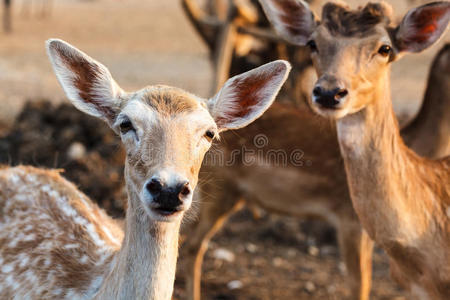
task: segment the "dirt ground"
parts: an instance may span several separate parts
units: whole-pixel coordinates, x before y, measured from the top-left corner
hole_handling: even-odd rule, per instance
[[[0,33],[0,134],[7,135],[15,117],[20,111],[25,102],[47,99],[54,103],[66,102],[45,54],[44,41],[51,37],[61,38],[77,46],[109,67],[114,77],[125,90],[133,90],[149,84],[163,83],[180,87],[203,96],[208,96],[211,72],[206,49],[183,15],[179,1],[171,0],[164,1],[110,0],[85,1],[65,0],[55,1],[50,17],[42,18],[35,10],[28,16],[20,15],[21,0],[14,3],[14,33],[7,35]],[[255,220],[249,212],[245,210],[234,216],[221,232],[214,238],[206,255],[202,286],[205,299],[345,299],[348,295],[345,271],[340,261],[333,229],[322,223],[264,214],[261,219]],[[407,57],[394,65],[392,90],[397,111],[404,115],[410,115],[416,110],[422,97],[429,64],[443,42],[450,41],[448,32],[443,41],[421,54]],[[387,259],[378,249],[374,258],[374,276],[372,299],[407,299],[389,278]],[[105,181],[101,173],[92,174],[92,169],[74,164],[73,174],[68,168],[67,176],[79,184],[80,188],[106,206],[110,202],[97,198],[96,190],[89,190],[88,184],[95,181],[94,176]],[[62,160],[55,158],[65,152],[74,143],[69,143],[66,135],[51,133],[46,143],[60,143],[48,151],[48,163]],[[183,275],[188,272],[183,266],[183,247],[180,256],[180,268],[176,284],[175,298],[184,300]],[[45,126],[37,125],[45,119],[39,119],[31,129],[35,130],[30,139],[38,137],[40,131],[50,126],[73,126],[70,122],[50,123]],[[21,136],[17,135],[2,146],[15,145],[9,153],[17,151],[24,143],[17,141]],[[105,171],[113,182],[120,180],[122,175],[109,167],[106,161]],[[97,138],[103,142],[103,128],[98,134],[77,142],[88,144]],[[97,162],[102,149],[93,147],[91,159]],[[48,108],[47,119],[52,119],[52,113],[58,115],[60,111]],[[90,123],[74,117],[71,122]],[[117,147],[114,141],[106,139],[111,147]],[[80,129],[76,134],[90,135]],[[107,207],[112,214],[118,211]],[[398,5],[399,1],[387,1]]]

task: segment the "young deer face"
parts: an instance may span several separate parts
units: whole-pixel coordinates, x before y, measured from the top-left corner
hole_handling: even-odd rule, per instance
[[[446,28],[450,17],[450,2],[439,2],[428,4],[412,10],[406,15],[398,27],[390,27],[391,8],[384,3],[369,3],[365,7],[353,11],[339,3],[327,3],[323,8],[321,22],[317,21],[305,2],[298,0],[260,0],[265,12],[278,33],[290,42],[300,46],[307,45],[310,49],[311,55],[318,77],[310,99],[312,108],[321,115],[336,119],[358,111],[374,100],[377,88],[389,88],[384,82],[388,77],[390,62],[399,57],[402,52],[418,52],[426,48],[438,40]]]
[[[205,102],[195,96],[178,89],[164,86],[154,86],[126,96],[126,103],[118,115],[112,126],[120,135],[127,152],[125,173],[128,183],[138,195],[144,210],[154,218],[167,219],[184,211],[190,207],[193,190],[196,186],[199,169],[205,153],[209,149],[214,138],[218,136],[219,129],[207,109]]]
[[[146,213],[139,215],[145,215],[156,221],[177,221],[190,206],[193,192],[197,184],[198,174],[204,155],[210,147],[213,140],[222,131],[244,127],[260,116],[271,104],[288,75],[290,68],[289,63],[282,61],[276,61],[229,79],[221,90],[211,99],[205,100],[179,89],[165,86],[152,86],[133,93],[124,92],[112,78],[107,68],[75,48],[60,40],[48,40],[47,45],[48,53],[58,79],[70,100],[81,111],[104,120],[119,134],[127,152],[125,167],[125,175],[130,196],[129,208]]]

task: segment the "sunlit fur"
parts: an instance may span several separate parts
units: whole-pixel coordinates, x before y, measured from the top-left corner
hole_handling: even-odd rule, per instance
[[[450,5],[447,1],[418,7],[407,14],[397,29],[391,28],[386,18],[374,17],[372,22],[365,24],[370,18],[358,19],[368,7],[353,11],[339,5],[332,5],[324,8],[323,19],[315,28],[309,39],[315,41],[318,50],[312,52],[312,59],[319,78],[316,84],[326,89],[345,88],[349,93],[334,108],[326,108],[312,98],[311,106],[319,115],[336,120],[338,138],[346,169],[353,205],[362,224],[369,234],[390,255],[392,276],[419,299],[447,299],[450,292],[450,217],[448,213],[450,205],[450,157],[434,161],[420,157],[404,145],[392,107],[390,92],[390,63],[402,52],[416,52],[427,47],[436,41],[445,30],[449,21]],[[382,45],[390,46],[392,50],[387,56],[378,51]],[[362,35],[358,30],[358,26],[366,26]]]
[[[289,72],[289,63],[282,61],[276,61],[230,79],[224,90],[211,100],[202,99],[179,89],[163,86],[151,86],[132,93],[125,92],[114,81],[107,68],[74,47],[60,40],[49,40],[47,44],[47,51],[54,70],[69,99],[80,110],[104,120],[119,134],[126,149],[125,176],[128,198],[125,226],[123,232],[117,224],[72,185],[55,172],[27,167],[1,168],[0,176],[0,299],[138,299],[169,300],[172,296],[178,250],[179,230],[183,215],[190,208],[203,156],[210,147],[213,139],[207,131],[217,136],[220,131],[245,126],[261,115],[271,104]],[[181,181],[189,187],[188,194],[175,195],[181,202],[173,213],[165,214],[154,208],[158,204],[145,186],[156,175],[164,179],[164,184],[172,186]]]
[[[419,299],[447,299],[450,292],[450,214],[450,156],[439,160],[430,160],[418,156],[403,143],[392,107],[390,92],[390,63],[406,52],[418,52],[435,43],[446,29],[450,18],[450,2],[435,2],[410,10],[397,27],[391,25],[389,19],[390,11],[385,3],[377,6],[369,3],[366,7],[353,10],[341,4],[327,4],[324,8],[321,20],[314,27],[308,39],[314,41],[317,46],[312,52],[312,59],[319,78],[316,85],[326,89],[345,88],[348,94],[333,107],[324,107],[312,98],[311,105],[315,112],[336,122],[339,144],[344,161],[353,205],[363,226],[369,234],[390,256],[392,276]],[[379,50],[383,44],[393,49],[385,55]],[[298,18],[309,18],[308,13],[297,15]],[[288,1],[292,5],[300,5],[296,0]],[[294,43],[299,38],[291,38]],[[267,3],[272,0],[260,0]]]

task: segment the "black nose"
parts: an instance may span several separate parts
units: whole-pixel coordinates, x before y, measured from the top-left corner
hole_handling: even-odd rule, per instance
[[[191,192],[190,186],[188,181],[182,181],[170,186],[168,185],[159,178],[153,178],[147,183],[146,188],[151,195],[153,199],[151,199],[163,209],[172,210],[181,205],[186,196],[188,196]]]
[[[316,86],[313,90],[314,101],[323,106],[329,108],[333,108],[339,104],[342,103],[343,99],[348,95],[348,91],[345,89],[341,88],[337,88],[330,90],[323,89],[322,87],[318,86]]]

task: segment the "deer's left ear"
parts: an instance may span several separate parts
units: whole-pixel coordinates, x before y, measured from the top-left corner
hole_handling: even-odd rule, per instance
[[[398,52],[406,51],[409,52],[419,52],[430,46],[438,40],[445,31],[448,25],[450,17],[450,2],[434,2],[416,8],[409,11],[403,19],[401,23],[396,29],[394,37],[394,43]]]
[[[110,125],[112,124],[120,107],[121,100],[120,96],[124,94],[123,90],[119,87],[112,77],[108,69],[103,65],[69,44],[61,40],[55,39],[51,39],[46,42],[47,51],[55,73],[69,100],[80,110],[90,115],[103,119]]]
[[[304,46],[308,41],[316,26],[315,18],[307,3],[302,0],[259,0],[259,1],[268,19],[278,34],[287,41],[295,45]]]
[[[229,79],[218,93],[208,101],[208,109],[217,124],[219,131],[231,129],[236,129],[244,127],[262,115],[271,105],[288,75],[291,68],[289,63],[283,60],[279,60],[267,64]]]

